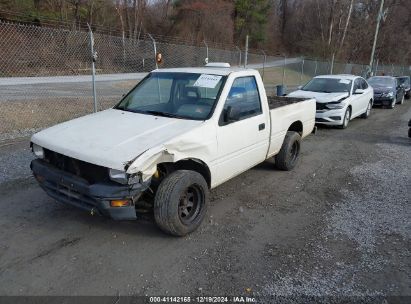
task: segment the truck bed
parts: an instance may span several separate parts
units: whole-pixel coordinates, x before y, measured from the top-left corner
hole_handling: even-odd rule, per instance
[[[310,99],[304,98],[299,98],[283,96],[267,96],[268,103],[270,111],[272,109],[273,109],[287,105],[296,103],[309,100]]]

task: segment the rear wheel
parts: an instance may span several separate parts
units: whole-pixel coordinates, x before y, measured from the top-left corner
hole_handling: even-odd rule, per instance
[[[348,107],[345,113],[344,117],[343,122],[340,126],[341,129],[343,129],[347,128],[350,120],[351,114],[351,109]]]
[[[194,171],[186,170],[177,170],[168,176],[162,181],[157,190],[154,202],[154,215],[156,223],[164,232],[177,236],[183,236],[197,229],[205,217],[208,197],[208,186],[202,175]]]
[[[361,117],[365,119],[366,119],[370,116],[372,105],[372,101],[370,101],[365,112],[363,113]]]
[[[279,153],[275,157],[275,164],[277,168],[286,171],[292,170],[297,163],[300,151],[301,143],[301,135],[296,132],[292,131],[288,131],[286,135],[282,146]]]

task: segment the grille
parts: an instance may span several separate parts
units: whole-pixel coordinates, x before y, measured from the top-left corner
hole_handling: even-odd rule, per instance
[[[107,168],[82,161],[73,158],[45,149],[45,159],[52,165],[61,170],[65,171],[80,177],[86,180],[91,184],[102,182],[109,181],[108,170]]]
[[[316,110],[323,110],[327,109],[326,106],[326,104],[324,103],[318,103],[317,101],[316,106]]]

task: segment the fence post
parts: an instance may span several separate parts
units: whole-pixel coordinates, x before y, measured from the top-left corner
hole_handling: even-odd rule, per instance
[[[318,64],[317,58],[315,61],[315,67],[314,76],[318,75],[317,74]]]
[[[302,81],[304,72],[304,63],[305,61],[303,56],[302,60],[301,69],[300,81],[300,85],[302,85]]]
[[[87,23],[89,30],[90,45],[92,64],[92,84],[93,96],[94,112],[97,112],[98,105],[97,104],[96,92],[95,77],[95,62],[97,58],[97,53],[94,49],[94,38],[90,25]]]
[[[285,82],[285,77],[286,73],[285,69],[286,65],[286,55],[284,55],[284,60],[283,69],[282,82],[282,86],[284,86]]]
[[[377,58],[375,69],[375,74],[370,76],[375,76],[373,75],[377,76],[378,75],[378,71],[379,59]]]
[[[154,58],[156,69],[158,69],[158,65],[156,57],[157,57],[156,41],[155,40],[150,33],[149,35],[148,33],[149,38],[152,40],[153,44],[154,54]]]
[[[241,64],[241,49],[237,46],[235,46],[236,48],[239,52],[239,65],[238,65],[240,68]]]
[[[209,53],[208,46],[204,38],[203,42],[206,47],[206,54],[205,63],[207,64],[209,61]]]
[[[266,63],[266,54],[264,50],[261,50],[261,52],[262,52],[264,56],[263,67],[262,80],[264,80],[265,67]]]
[[[335,53],[333,53],[332,56],[331,64],[330,71],[331,76],[333,73],[334,61],[335,57]]]
[[[244,64],[244,68],[246,68],[248,59],[248,51],[249,39],[249,35],[246,35],[246,39],[245,52]]]

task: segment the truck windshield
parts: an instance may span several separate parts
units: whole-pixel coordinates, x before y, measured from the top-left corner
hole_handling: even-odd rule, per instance
[[[301,90],[307,91],[327,93],[346,92],[350,92],[351,88],[351,85],[352,81],[348,79],[328,78],[314,78],[304,86]]]
[[[152,72],[133,89],[129,92],[115,108],[127,111],[136,112],[145,114],[197,120],[204,120],[209,118],[225,81],[225,77],[220,75],[189,73],[167,72]]]

